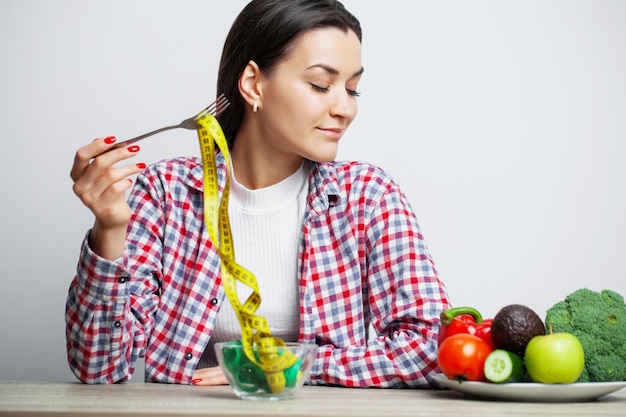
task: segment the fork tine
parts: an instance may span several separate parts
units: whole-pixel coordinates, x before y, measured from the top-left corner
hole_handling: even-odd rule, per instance
[[[221,94],[216,102],[215,110],[213,112],[214,115],[219,115],[226,108],[231,104],[224,94]]]
[[[229,107],[231,103],[230,102],[225,96],[224,99],[224,100],[220,102],[218,106],[215,111],[214,116],[217,116],[221,114],[225,109]]]
[[[213,113],[215,110],[220,104],[224,97],[224,95],[220,95],[216,100],[211,103],[208,107],[203,110],[203,113],[207,113],[208,112]]]
[[[225,96],[224,94],[221,94],[216,100],[198,114],[195,118],[197,119],[209,113],[216,116],[222,113],[230,104],[229,100]]]

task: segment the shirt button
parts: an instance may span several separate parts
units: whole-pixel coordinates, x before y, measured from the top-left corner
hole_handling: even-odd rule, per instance
[[[218,304],[218,300],[217,298],[213,298],[210,300],[210,304],[214,306]]]
[[[185,359],[187,360],[191,360],[193,357],[192,353],[191,352],[187,352],[185,355]]]
[[[126,282],[127,282],[128,278],[124,276],[118,279],[118,283],[122,284]]]
[[[116,328],[120,328],[122,324],[121,325],[121,321],[115,321],[114,323],[114,327]]]

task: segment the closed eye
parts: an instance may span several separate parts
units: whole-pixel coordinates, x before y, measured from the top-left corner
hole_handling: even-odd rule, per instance
[[[327,87],[322,87],[312,83],[310,83],[310,84],[314,91],[325,93],[329,91],[329,88]]]
[[[329,87],[322,87],[313,83],[310,83],[311,87],[317,92],[326,93],[330,91]],[[346,89],[349,95],[356,97],[358,97],[362,94],[358,91],[349,89]]]

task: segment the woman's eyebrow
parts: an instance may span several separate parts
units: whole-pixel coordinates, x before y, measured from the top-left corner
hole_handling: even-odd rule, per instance
[[[308,69],[316,68],[321,68],[330,73],[331,74],[336,75],[340,74],[338,70],[332,67],[325,64],[315,64],[307,68]],[[351,78],[353,78],[362,75],[364,71],[364,67],[361,67],[358,71],[353,74]]]

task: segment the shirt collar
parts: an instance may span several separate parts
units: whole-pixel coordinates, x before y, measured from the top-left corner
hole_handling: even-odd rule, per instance
[[[314,211],[321,213],[336,205],[339,201],[340,195],[337,173],[334,162],[324,163],[320,163],[309,161],[307,162],[312,165],[310,176],[309,203]],[[198,157],[190,171],[186,185],[201,192],[203,191],[203,173],[202,160]],[[217,172],[219,192],[223,191],[225,184],[227,168],[223,154],[218,150],[216,150],[215,159]]]

